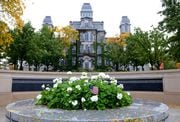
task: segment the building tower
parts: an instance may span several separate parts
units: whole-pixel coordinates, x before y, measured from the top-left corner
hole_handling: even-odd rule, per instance
[[[49,27],[53,27],[53,23],[51,17],[52,16],[45,16],[45,17],[43,21],[43,25],[47,25]]]
[[[105,39],[104,21],[93,21],[93,12],[90,3],[84,3],[82,6],[80,13],[81,19],[80,17],[80,21],[70,21],[70,26],[71,26],[79,32],[79,41],[76,41],[76,44],[72,45],[72,53],[75,53],[73,54],[72,55],[72,65],[75,67],[91,70],[98,66],[101,66],[103,61],[102,60],[102,46],[101,46]]]
[[[88,19],[92,20],[93,18],[93,13],[90,3],[84,3],[81,9],[81,13],[80,11],[81,15],[81,20],[84,19]]]
[[[130,24],[131,26],[129,18],[126,16],[122,16],[121,22],[119,27],[120,29],[120,34],[126,33],[130,33],[131,29],[130,31]]]

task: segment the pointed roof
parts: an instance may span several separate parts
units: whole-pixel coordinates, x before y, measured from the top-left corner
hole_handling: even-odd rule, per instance
[[[51,17],[52,16],[45,16],[44,21],[43,19],[43,24],[48,25],[53,25],[53,23]]]
[[[92,12],[92,8],[90,4],[91,3],[84,3],[81,9],[81,12]]]
[[[92,8],[90,4],[91,3],[84,3],[82,6],[81,10],[80,14],[81,12],[81,19],[85,18],[89,18],[92,19],[93,17],[93,13]]]
[[[121,25],[124,24],[130,24],[130,20],[129,20],[128,16],[122,16]]]

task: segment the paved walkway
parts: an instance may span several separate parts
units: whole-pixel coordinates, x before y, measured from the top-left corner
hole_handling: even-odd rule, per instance
[[[180,106],[176,107],[170,107],[169,112],[170,115],[169,116],[167,121],[165,122],[180,122]],[[1,105],[0,110],[0,122],[5,122],[5,115],[6,111],[4,106],[3,108]]]

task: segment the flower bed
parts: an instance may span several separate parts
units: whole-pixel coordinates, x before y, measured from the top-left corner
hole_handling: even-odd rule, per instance
[[[35,102],[38,105],[46,105],[50,108],[57,108],[69,110],[76,110],[80,109],[87,110],[101,110],[114,108],[126,106],[130,105],[132,102],[132,98],[129,92],[123,91],[123,85],[121,84],[117,84],[117,80],[113,78],[109,77],[109,75],[105,75],[104,73],[99,73],[99,75],[88,77],[87,73],[83,72],[80,78],[75,77],[71,77],[67,80],[63,81],[62,78],[57,78],[53,80],[54,84],[52,88],[48,86],[42,85],[43,91],[36,97]],[[72,72],[68,72],[69,76]]]

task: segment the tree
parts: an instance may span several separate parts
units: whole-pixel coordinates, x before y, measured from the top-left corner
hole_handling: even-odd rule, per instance
[[[7,48],[7,46],[8,48],[10,44],[11,44],[13,40],[11,34],[9,32],[9,28],[5,22],[1,21],[0,22],[0,53],[5,51]]]
[[[35,71],[37,71],[41,64],[42,60],[43,52],[42,48],[41,44],[42,45],[40,37],[40,33],[38,32],[34,33],[34,34],[32,38],[31,43],[29,43],[28,48],[26,61],[27,61],[29,66],[29,70],[30,70],[30,66],[34,65],[35,67]]]
[[[25,7],[24,4],[23,0],[0,0],[0,7],[2,16],[1,21],[2,19],[7,23],[12,25],[16,25],[18,27],[23,27],[24,23],[23,25],[23,21],[21,17],[23,15],[23,11]]]
[[[178,63],[180,60],[180,30],[180,1],[178,0],[162,0],[162,4],[163,10],[158,13],[160,14],[165,18],[160,22],[159,23],[159,27],[172,35],[169,40],[169,44],[171,45],[170,53],[171,53],[175,61],[176,60]]]
[[[119,67],[124,66],[124,70],[125,70],[127,66],[127,62],[126,47],[126,37],[127,39],[130,34],[128,33],[122,33],[122,34],[116,37],[108,38],[107,40],[107,44],[106,48],[105,55],[107,59],[109,58],[112,62],[114,66],[115,64],[115,69],[116,71],[120,70]]]
[[[73,41],[79,40],[79,35],[78,31],[74,29],[70,26],[66,26],[62,28],[58,28],[58,26],[56,30],[55,28],[55,32],[59,33],[58,34],[58,38],[59,36],[60,41],[62,41],[63,45],[66,47],[70,47],[72,41]]]
[[[21,62],[20,63],[20,70],[23,70],[23,61],[26,61],[27,59],[27,54],[32,38],[34,34],[34,29],[31,25],[31,23],[26,23],[23,27],[22,29],[16,28],[11,32],[12,34],[12,36],[14,41],[13,42],[10,46],[8,50],[8,55],[11,59],[10,60],[13,64],[17,64],[17,61]]]
[[[167,41],[168,40],[167,37],[165,37],[164,33],[159,31],[157,28],[153,28],[153,30],[149,31],[149,38],[151,43],[152,57],[153,61],[154,59],[154,64],[157,70],[158,69],[159,71],[161,63],[165,63],[164,62],[168,57],[168,51],[169,49]]]
[[[147,53],[144,51],[144,47],[143,49],[142,47],[138,42],[137,40],[141,38],[138,38],[139,35],[137,33],[133,33],[135,34],[129,36],[126,40],[127,46],[126,46],[127,62],[128,63],[132,65],[136,71],[138,70],[138,66],[142,66],[142,70],[145,69],[143,68],[144,64],[148,63]],[[145,32],[144,34],[141,35],[141,37],[146,36]]]
[[[107,43],[105,54],[105,56],[108,60],[109,58],[111,62],[112,60],[113,65],[115,66],[115,70],[118,71],[119,71],[120,64],[121,65],[125,64],[124,63],[124,58],[125,60],[124,53],[125,53],[123,45],[120,45],[116,43],[109,43],[108,45]]]
[[[64,49],[63,50],[64,56],[65,56],[67,60],[66,60],[68,64],[67,70],[72,70],[73,66],[72,68],[72,46],[76,46],[76,53],[77,55],[78,54],[78,50],[79,44],[78,39],[79,41],[79,32],[70,26],[66,26],[62,28],[56,28],[55,32],[57,32],[59,42],[60,42]],[[78,64],[78,57],[76,54],[76,60],[77,64],[76,62],[76,67],[73,68],[75,68],[79,67],[77,66]]]
[[[136,28],[138,29],[135,29],[135,33],[130,36],[127,40],[127,52],[129,56],[130,61],[137,66],[139,65],[142,66],[146,63],[150,63],[151,65],[151,66],[152,71],[154,66],[157,68],[155,69],[159,69],[160,64],[164,61],[167,55],[168,46],[167,39],[165,39],[164,34],[157,29],[158,28],[152,28],[154,29],[148,32],[145,32],[140,29],[141,28]]]
[[[41,30],[40,31],[40,40],[41,46],[39,47],[41,50],[42,54],[42,58],[41,62],[46,66],[46,71],[48,71],[50,66],[54,67],[53,68],[53,70],[57,70],[58,68],[60,59],[65,56],[64,51],[64,45],[62,41],[61,42],[60,38],[56,38],[55,35],[55,30],[52,28],[47,27],[49,26],[43,26]]]
[[[9,32],[8,24],[9,25],[13,26],[16,25],[16,27],[20,28],[24,26],[23,20],[21,18],[22,14],[23,16],[23,12],[25,5],[24,7],[24,2],[21,0],[0,0],[0,52],[4,52],[7,48],[12,42],[13,40],[10,33]]]

